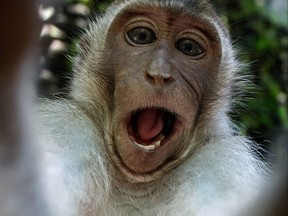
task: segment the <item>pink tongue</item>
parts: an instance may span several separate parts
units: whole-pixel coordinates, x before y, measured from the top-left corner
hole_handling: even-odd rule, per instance
[[[145,141],[147,141],[153,138],[161,132],[163,128],[162,113],[162,112],[158,110],[154,110],[150,109],[152,110],[145,110],[140,112],[138,118],[138,133],[141,139]]]

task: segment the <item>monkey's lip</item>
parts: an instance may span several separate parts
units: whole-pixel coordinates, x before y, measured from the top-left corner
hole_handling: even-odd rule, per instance
[[[177,115],[176,113],[163,108],[152,107],[150,108],[142,108],[132,111],[129,116],[127,121],[128,129],[127,129],[129,137],[135,145],[139,149],[146,152],[152,152],[166,144],[173,135],[175,131],[175,126],[177,123]]]

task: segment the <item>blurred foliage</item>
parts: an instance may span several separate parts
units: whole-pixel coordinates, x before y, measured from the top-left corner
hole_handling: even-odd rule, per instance
[[[288,23],[287,4],[286,0],[271,1],[267,0],[254,0],[240,1],[218,0],[215,1],[216,7],[224,17],[230,29],[231,36],[239,51],[239,58],[244,62],[249,64],[248,71],[253,76],[252,80],[255,85],[253,89],[247,87],[247,93],[244,97],[243,101],[246,106],[242,108],[237,107],[239,115],[232,115],[236,122],[241,122],[240,126],[242,131],[271,152],[269,160],[275,163],[287,160],[287,137],[288,125],[287,102],[288,57]],[[275,5],[279,7],[277,11]]]
[[[249,71],[254,77],[255,89],[248,89],[248,96],[249,100],[245,102],[248,108],[241,109],[240,114],[235,119],[245,125],[244,132],[252,137],[259,143],[270,145],[264,140],[271,140],[274,146],[278,146],[280,150],[276,154],[286,154],[287,146],[287,132],[288,126],[287,103],[287,89],[288,67],[288,29],[287,6],[281,11],[273,11],[268,1],[251,1],[227,1],[223,10],[229,24],[232,38],[240,49],[240,59],[249,64]]]

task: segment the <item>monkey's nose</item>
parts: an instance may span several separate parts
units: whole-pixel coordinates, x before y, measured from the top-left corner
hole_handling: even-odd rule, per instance
[[[163,59],[157,59],[151,63],[146,73],[146,80],[152,84],[161,84],[159,85],[168,84],[170,83],[174,80],[172,74],[172,67],[168,62]]]
[[[152,74],[148,72],[147,71],[146,78],[150,83],[155,84],[161,84],[159,85],[167,84],[173,81],[172,76],[168,74]]]

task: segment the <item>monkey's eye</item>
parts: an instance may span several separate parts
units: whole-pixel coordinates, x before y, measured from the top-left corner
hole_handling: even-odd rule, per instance
[[[155,32],[150,29],[143,27],[137,27],[127,32],[127,36],[129,40],[132,44],[141,45],[151,44],[152,43],[156,41],[156,37]]]
[[[181,39],[179,39],[176,43],[176,47],[178,50],[184,54],[189,56],[196,57],[204,53],[204,48],[195,41],[191,39],[183,38]]]

